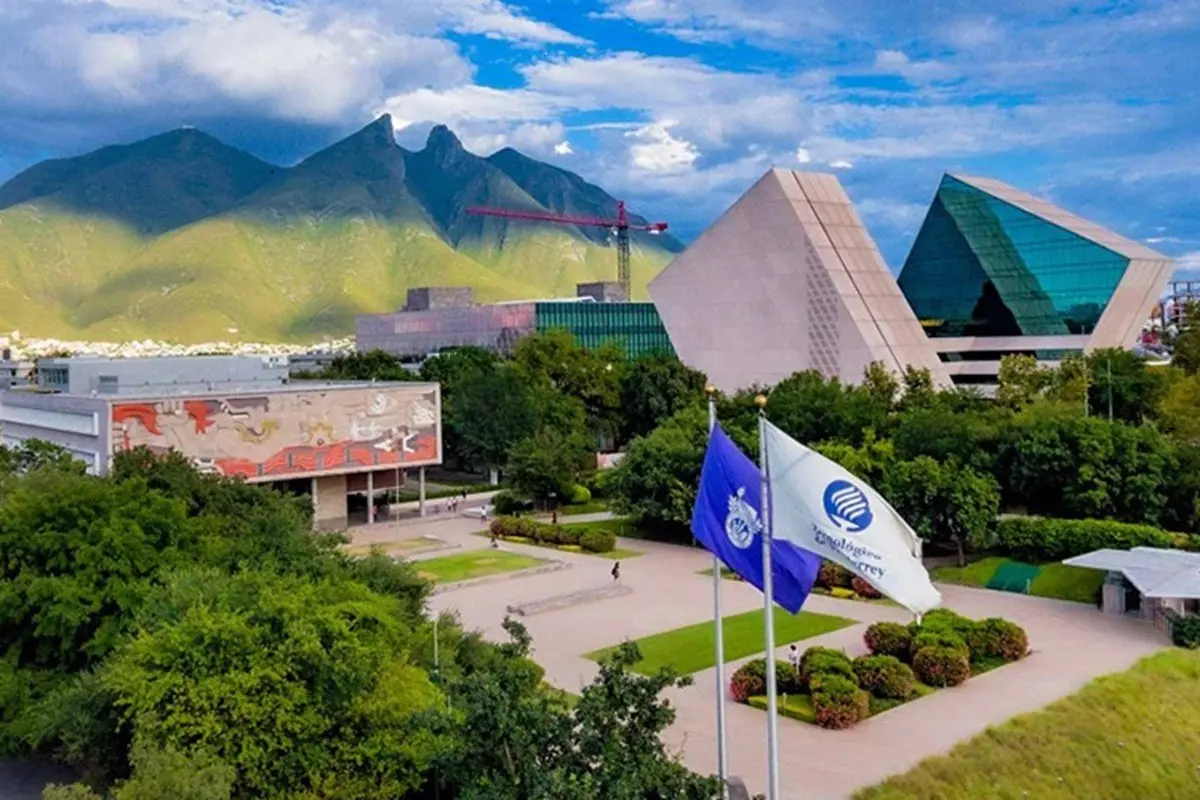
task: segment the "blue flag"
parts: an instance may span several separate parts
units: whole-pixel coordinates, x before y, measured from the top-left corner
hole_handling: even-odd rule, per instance
[[[714,426],[703,465],[700,484],[692,519],[692,531],[696,538],[732,570],[761,591],[763,587],[762,551],[761,480],[759,468],[740,451],[719,426]],[[800,610],[811,589],[821,564],[821,558],[788,542],[772,538],[773,601],[793,614]]]

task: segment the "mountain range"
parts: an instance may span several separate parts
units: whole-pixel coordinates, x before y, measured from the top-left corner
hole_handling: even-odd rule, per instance
[[[607,229],[477,216],[466,212],[473,205],[606,218],[615,216],[617,201],[602,189],[567,171],[506,148],[486,158],[470,153],[446,126],[434,127],[421,151],[410,151],[396,144],[391,118],[386,116],[291,167],[275,166],[193,128],[178,129],[132,144],[106,147],[81,156],[38,163],[0,186],[0,332],[18,329],[26,336],[102,340],[150,338],[189,342],[214,340],[299,341],[351,333],[356,313],[390,311],[403,305],[407,288],[429,285],[473,286],[480,301],[571,295],[577,282],[616,279],[616,251]],[[633,234],[633,296],[644,297],[646,284],[683,246],[670,235]]]

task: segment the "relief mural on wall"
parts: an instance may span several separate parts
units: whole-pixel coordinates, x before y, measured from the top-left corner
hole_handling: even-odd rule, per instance
[[[386,466],[415,466],[437,462],[439,426],[436,394],[423,388],[372,388],[264,393],[260,395],[195,399],[179,398],[112,404],[112,439],[114,452],[145,446],[156,452],[178,451],[189,457],[203,471],[255,479],[272,478],[281,479],[326,472]]]

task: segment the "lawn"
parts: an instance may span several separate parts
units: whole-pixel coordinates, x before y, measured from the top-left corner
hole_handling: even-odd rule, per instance
[[[644,658],[633,668],[644,674],[652,674],[662,667],[669,665],[682,674],[690,674],[715,666],[714,644],[715,626],[709,621],[635,640]],[[774,614],[775,641],[778,646],[831,632],[855,624],[854,620],[828,615],[804,612],[794,616],[777,608]],[[726,662],[763,652],[764,638],[763,611],[757,610],[724,618],[724,650]],[[610,647],[584,654],[586,659],[597,660],[617,649]]]
[[[1197,796],[1200,772],[1197,756],[1200,747],[1200,652],[1172,649],[1150,656],[1126,673],[1099,678],[1075,694],[1034,713],[1023,714],[954,748],[948,755],[928,759],[910,771],[854,795],[859,800],[912,800],[937,797],[941,800],[975,800],[979,798],[1036,798],[1040,800],[1124,800],[1128,798],[1180,798]]]
[[[412,538],[372,543],[357,544],[346,546],[345,551],[351,555],[366,555],[377,548],[387,555],[403,555],[440,546],[444,544],[443,540],[430,536],[420,536]]]
[[[488,549],[455,554],[448,556],[420,561],[415,565],[423,577],[438,583],[452,583],[490,575],[498,574],[531,568],[544,564],[544,560],[524,555]]]
[[[1001,568],[1023,568],[1035,574],[1029,585],[1029,595],[1077,602],[1092,603],[1105,578],[1104,571],[1069,566],[1057,562],[1036,566],[1001,557],[989,557],[962,567],[939,567],[932,571],[932,580],[983,588],[987,588]]]
[[[567,505],[561,506],[558,510],[560,516],[574,516],[578,515],[602,513],[607,512],[609,508],[607,501],[601,500],[593,500],[586,503]]]

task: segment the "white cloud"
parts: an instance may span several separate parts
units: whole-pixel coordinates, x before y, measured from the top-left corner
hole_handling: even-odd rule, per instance
[[[843,159],[836,159],[829,162],[828,166],[833,169],[852,169],[854,165],[850,161]]]
[[[473,120],[508,121],[542,120],[561,109],[554,99],[542,94],[525,90],[502,90],[471,84],[463,84],[444,90],[422,88],[388,98],[376,111],[392,113],[398,127],[403,128],[416,122],[431,121],[452,124]]]
[[[689,171],[700,154],[695,145],[690,142],[672,135],[670,129],[679,123],[672,120],[662,120],[626,133],[626,137],[637,139],[639,142],[630,147],[630,157],[635,168],[648,172],[659,173],[672,173]]]
[[[953,69],[947,65],[934,60],[915,61],[902,51],[896,50],[880,50],[875,53],[874,69],[883,74],[900,76],[914,83],[922,83],[946,78],[953,74]]]
[[[799,147],[795,152],[796,160],[801,164],[807,164],[811,163],[813,159],[809,150],[804,147]]]
[[[571,155],[574,151],[569,141],[564,140],[553,146],[553,152],[557,155]]]

